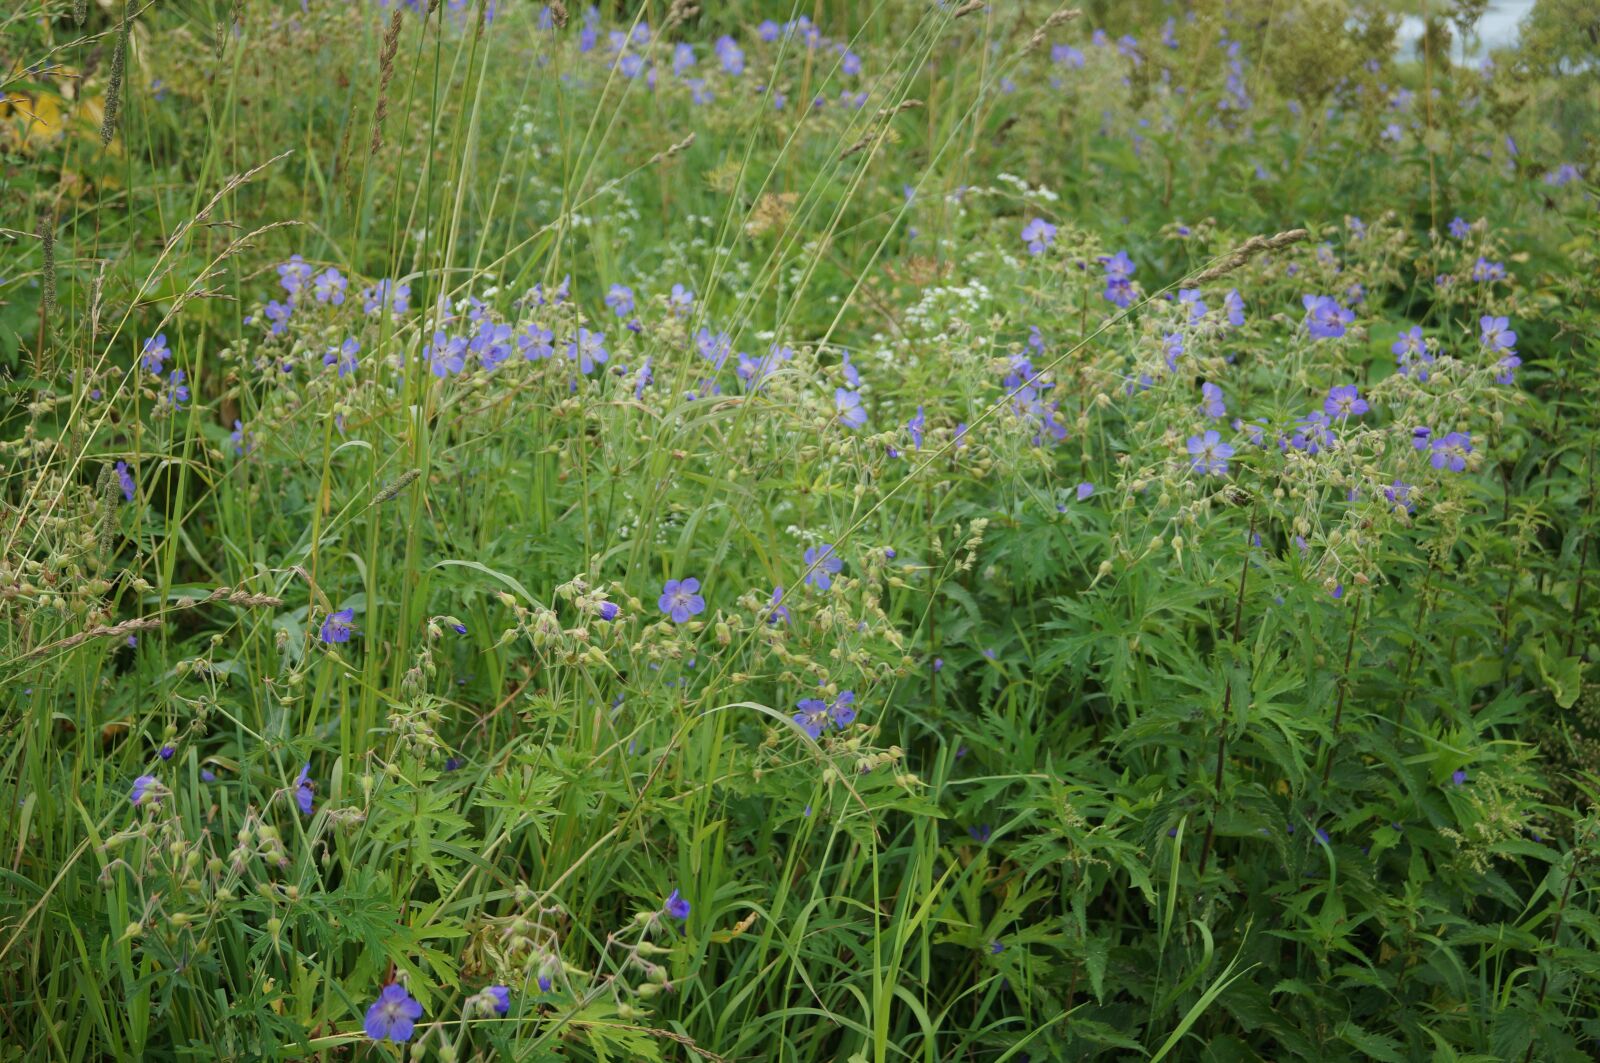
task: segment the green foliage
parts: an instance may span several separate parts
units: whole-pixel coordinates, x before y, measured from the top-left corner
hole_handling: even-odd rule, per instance
[[[763,40],[758,24],[801,14],[769,5],[654,5],[557,28],[538,5],[116,4],[46,2],[0,16],[1,358],[11,401],[0,420],[0,679],[0,1059],[420,1057],[530,1060],[1583,1059],[1600,1039],[1600,967],[1595,459],[1600,437],[1600,265],[1592,70],[1551,34],[1562,5],[1540,3],[1523,49],[1470,69],[1447,58],[1470,4],[1439,13],[1422,63],[1395,59],[1393,13],[1368,3],[1101,5],[1061,22],[1047,5],[817,4],[816,27]],[[390,982],[423,1008],[408,1046],[369,1039],[363,1019]],[[1327,338],[1308,329],[1304,296],[1333,296],[1354,314]],[[1105,259],[1125,250],[1137,266],[1125,308],[1107,300]],[[672,618],[668,582],[692,579],[705,609]],[[1371,408],[1310,421],[1346,385]],[[1502,316],[1517,333],[1515,367],[1486,332]],[[582,369],[584,335],[603,332],[607,361]],[[1019,234],[1036,218],[1056,226],[1035,254]],[[1427,342],[1397,362],[1393,347],[1415,325]],[[1207,474],[1206,430],[1233,451]],[[726,33],[743,48],[739,73],[713,43]]]

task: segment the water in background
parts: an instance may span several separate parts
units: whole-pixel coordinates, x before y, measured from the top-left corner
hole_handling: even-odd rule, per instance
[[[1479,60],[1493,50],[1511,46],[1517,42],[1520,23],[1532,9],[1536,0],[1494,0],[1476,25],[1476,38],[1468,40],[1466,55],[1468,61]],[[1399,49],[1401,57],[1416,57],[1423,24],[1420,18],[1408,15],[1402,22],[1399,32]],[[1461,42],[1455,40],[1452,44],[1450,59],[1455,60],[1462,58]]]

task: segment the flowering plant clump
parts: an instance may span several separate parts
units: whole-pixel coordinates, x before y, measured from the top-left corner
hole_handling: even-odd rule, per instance
[[[1247,5],[935,4],[777,14],[763,9],[351,0],[205,13],[184,5],[42,5],[9,23],[0,140],[14,212],[0,282],[0,340],[16,402],[0,436],[0,655],[9,746],[0,820],[0,979],[35,1006],[7,1011],[5,1042],[24,1057],[759,1059],[965,1058],[1570,1059],[1596,1042],[1600,652],[1600,249],[1590,55],[1537,5],[1520,42],[1468,63],[1475,13],[1429,24],[1415,59],[1380,20],[1311,2],[1260,17]]]

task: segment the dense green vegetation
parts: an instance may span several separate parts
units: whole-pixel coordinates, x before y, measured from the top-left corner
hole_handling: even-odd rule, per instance
[[[1600,1044],[1600,710],[1595,468],[1600,432],[1600,68],[1584,5],[1540,3],[1521,49],[1462,63],[1476,3],[1433,4],[1418,61],[1396,54],[1397,13],[1353,0],[1090,3],[625,4],[31,0],[0,16],[0,354],[6,372],[0,500],[0,1060],[375,1058],[645,1060],[1583,1060]]]

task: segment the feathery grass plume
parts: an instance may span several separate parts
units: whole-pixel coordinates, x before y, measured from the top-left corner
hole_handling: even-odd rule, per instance
[[[700,5],[690,0],[673,0],[663,25],[663,29],[669,29],[684,22],[700,13]]]
[[[115,625],[100,625],[56,641],[37,647],[21,656],[20,660],[31,660],[57,651],[68,650],[92,639],[122,637],[141,631],[162,627],[165,621],[158,617],[145,617],[125,621]]]
[[[1306,239],[1309,235],[1306,229],[1295,229],[1268,236],[1257,235],[1249,238],[1219,261],[1194,277],[1192,283],[1197,284],[1216,279],[1241,267],[1252,258],[1266,251],[1277,250]]]
[[[116,135],[126,63],[126,54],[131,24],[131,17],[125,1],[117,39],[114,47],[109,85],[105,96],[101,137],[103,145],[108,145]]]
[[[53,205],[46,203],[39,208],[37,219],[37,234],[42,246],[42,280],[41,313],[46,329],[53,329],[57,295],[57,282],[55,256],[55,214]]]
[[[118,510],[118,496],[122,490],[113,466],[108,463],[102,465],[96,489],[100,509],[98,525],[96,532],[96,546],[99,563],[102,568],[109,562],[115,545],[116,517]]]
[[[374,115],[370,152],[375,155],[383,146],[383,127],[388,111],[388,92],[394,71],[394,63],[398,48],[398,41],[402,23],[403,9],[397,6],[392,15],[381,46],[380,55],[380,79],[378,97]]]
[[[894,116],[903,111],[919,108],[923,106],[923,101],[916,99],[907,99],[895,106],[882,108],[875,117],[876,128],[872,129],[856,142],[841,152],[839,158],[843,160],[865,149],[876,138],[882,135],[887,128],[887,124]]]
[[[220,19],[215,22],[214,49],[214,57],[220,61],[224,53],[227,33],[226,23]]]
[[[649,159],[646,165],[651,165],[671,158],[681,153],[693,144],[696,138],[695,133],[691,132],[687,137],[664,150],[656,153]]]
[[[414,468],[408,470],[382,489],[372,500],[369,504],[369,509],[390,501],[394,498],[421,475],[421,470]]]
[[[984,0],[968,0],[956,9],[952,16],[952,20],[959,19],[983,9],[986,6]]]
[[[1043,44],[1049,31],[1055,27],[1077,18],[1082,14],[1079,10],[1062,8],[1051,14],[1033,33],[1024,47],[1022,52],[1027,53],[1034,51]]]
[[[569,17],[568,11],[562,0],[552,0],[549,7],[553,25],[558,29],[564,29],[568,23]]]
[[[73,15],[76,24],[81,27],[85,23],[87,15],[87,0],[74,0]]]
[[[186,605],[180,602],[179,608],[219,602],[247,607],[275,607],[283,604],[283,599],[272,595],[254,593],[224,585],[216,588],[205,598],[198,601],[190,601]]]

